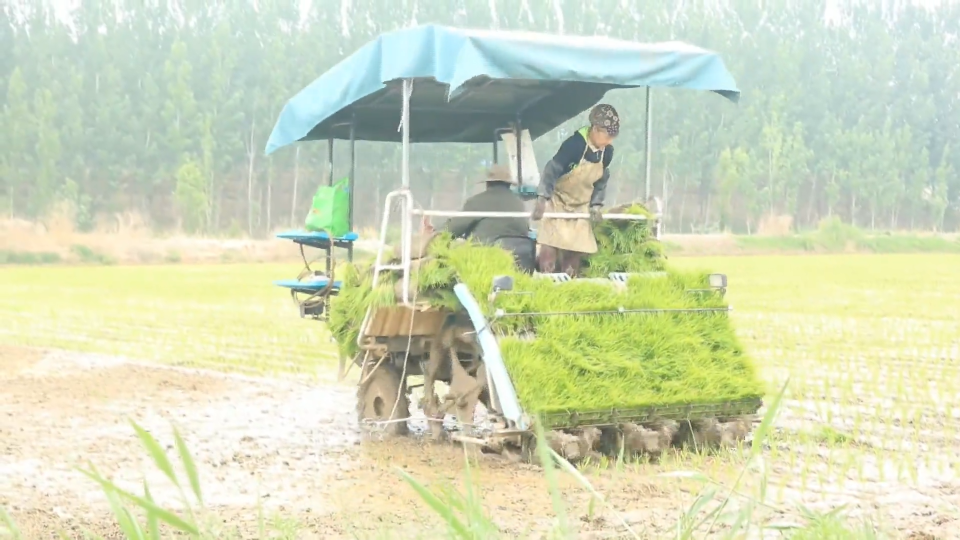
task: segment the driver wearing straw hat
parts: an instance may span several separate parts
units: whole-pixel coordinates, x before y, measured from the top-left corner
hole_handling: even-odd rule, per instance
[[[539,270],[543,273],[565,272],[572,277],[578,275],[583,256],[597,252],[597,245],[591,224],[602,221],[601,209],[609,176],[609,167],[613,157],[613,141],[619,132],[620,122],[618,112],[610,104],[598,104],[589,112],[589,126],[579,130],[563,142],[556,154],[544,168],[539,186],[537,203],[531,217],[534,221],[542,220],[537,233],[537,240],[540,245]],[[589,213],[591,219],[542,219],[546,211],[562,213]]]
[[[486,184],[486,190],[467,199],[461,209],[465,212],[525,212],[524,204],[520,196],[511,190],[511,186],[516,185],[509,168],[503,165],[494,165],[487,172],[486,179],[482,181]],[[446,229],[456,238],[471,237],[484,244],[493,244],[501,237],[521,237],[526,238],[529,232],[529,219],[522,217],[462,217],[452,217],[446,224]]]

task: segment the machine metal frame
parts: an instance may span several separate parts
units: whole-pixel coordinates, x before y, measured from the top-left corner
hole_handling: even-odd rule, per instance
[[[399,308],[409,310],[410,328],[415,314],[426,310],[410,292],[415,218],[423,217],[528,217],[528,213],[506,212],[471,212],[419,209],[410,188],[411,99],[415,91],[415,80],[428,80],[427,92],[434,91],[441,76],[418,74],[391,77],[374,87],[381,90],[365,105],[384,103],[399,90],[400,100],[400,142],[402,146],[401,182],[399,188],[386,194],[373,273],[373,286],[378,284],[384,272],[400,272]],[[504,421],[496,436],[509,437],[528,431],[533,423],[524,412],[502,357],[497,340],[478,301],[465,284],[457,284],[453,290],[464,309],[481,350],[483,377],[489,389],[487,402],[492,413]],[[312,120],[303,115],[308,91],[315,92],[319,85],[315,83],[303,91],[303,100],[295,105],[293,99],[285,108],[268,144],[268,152],[297,140],[317,139],[321,133],[328,133],[328,184],[333,185],[334,135],[346,128],[350,145],[349,190],[349,226],[353,230],[357,131],[365,128],[359,124],[356,112],[349,113],[349,121],[335,121],[355,102],[366,100],[371,94],[364,94]],[[721,62],[704,80],[696,80],[697,75],[678,76],[674,79],[649,74],[624,76],[623,82],[613,83],[601,76],[577,83],[596,97],[613,88],[646,87],[645,122],[646,126],[644,183],[646,200],[650,200],[651,142],[651,86],[682,86],[715,91],[734,101],[740,94]],[[752,401],[732,404],[705,404],[658,409],[622,411],[586,411],[581,413],[548,415],[542,419],[546,427],[563,426],[602,426],[653,418],[688,418],[691,413],[731,416],[753,413],[759,405]],[[535,195],[536,187],[523,185],[522,140],[525,114],[558,92],[569,92],[562,82],[517,107],[510,124],[492,129],[493,161],[498,162],[498,138],[501,133],[513,132],[517,146],[515,171],[520,196]],[[349,261],[353,260],[353,239],[324,238],[322,234],[292,234],[278,235],[296,242],[325,250],[327,277],[332,272],[333,248],[347,248]],[[430,35],[430,40],[440,40],[439,34],[446,32],[477,47],[495,33],[432,27],[404,30],[381,38],[399,39],[402,33]],[[373,339],[368,330],[374,319],[373,310],[367,309],[357,344],[369,353],[372,347],[379,348],[381,357],[374,370],[388,357],[391,364],[398,362],[385,339]],[[665,52],[675,55],[666,61],[677,64],[676,55],[700,55],[706,57],[716,54],[684,44],[649,44],[640,54],[656,55]],[[399,262],[388,262],[384,256],[389,224],[393,219],[394,208],[399,208],[401,230]],[[525,85],[531,82],[524,74],[510,74],[511,69],[522,73],[522,61],[514,65],[504,65],[502,77],[480,72],[474,77],[486,77],[487,82],[473,89],[481,91],[492,82]],[[404,373],[421,374],[423,352],[430,348],[429,339],[421,335],[415,348],[421,352],[410,358],[413,335],[409,334],[402,366]],[[328,279],[322,286],[324,298],[319,306],[309,313],[301,307],[301,316],[322,317],[326,310],[326,298],[338,292],[340,286]],[[505,32],[493,37],[507,43],[527,39],[540,45],[549,37]],[[455,84],[456,75],[450,80],[446,106],[454,105],[464,94],[452,95],[463,90],[469,77]],[[544,217],[556,219],[585,219],[589,214],[569,213],[547,213]],[[609,220],[646,220],[645,216],[614,213],[603,216]],[[318,287],[276,282],[294,292],[317,291]],[[379,49],[362,50],[354,55],[386,54],[392,47],[378,42]],[[660,236],[662,210],[656,200],[654,236]],[[576,110],[565,111],[563,116],[568,118],[580,112],[588,101],[581,99]],[[624,52],[601,48],[612,63]],[[628,276],[610,274],[611,284],[624,284]],[[625,50],[642,45],[623,42],[613,42]],[[401,376],[399,392],[406,388],[405,376]],[[559,276],[548,274],[544,278],[562,281]],[[442,139],[442,141],[477,142],[472,140]],[[365,365],[366,354],[354,361]],[[558,113],[554,112],[550,122],[557,124]],[[537,129],[544,131],[548,126],[541,121]],[[588,62],[598,63],[602,57],[593,57]],[[283,126],[285,119],[296,127]],[[292,136],[286,132],[298,132],[304,135]],[[491,47],[498,42],[491,41],[485,45]]]

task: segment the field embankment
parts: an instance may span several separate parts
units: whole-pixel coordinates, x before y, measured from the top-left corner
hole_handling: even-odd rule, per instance
[[[195,237],[173,234],[157,235],[142,227],[120,228],[106,231],[78,232],[67,226],[55,227],[18,220],[0,220],[0,265],[131,265],[293,262],[300,259],[300,252],[290,242],[271,238],[262,239],[214,237]],[[904,232],[871,233],[834,221],[827,221],[817,230],[794,234],[759,235],[707,234],[665,234],[662,239],[668,255],[674,257],[824,254],[843,253],[960,253],[960,235]],[[362,253],[372,253],[378,245],[376,230],[363,230],[356,249]],[[319,251],[307,248],[306,254],[309,259],[318,256]]]

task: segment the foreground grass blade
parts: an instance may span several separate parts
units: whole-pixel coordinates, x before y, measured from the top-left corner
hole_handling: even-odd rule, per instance
[[[176,446],[185,470],[193,492],[198,502],[203,506],[203,500],[198,470],[190,452],[185,443],[178,430],[174,427],[173,432]]]
[[[172,512],[160,507],[153,502],[122,489],[100,475],[92,465],[90,470],[79,469],[80,472],[100,485],[106,491],[113,491],[136,504],[148,513],[153,513],[159,520],[164,522],[182,532],[193,535],[199,535],[199,530],[197,526],[184,520]]]
[[[635,539],[640,539],[639,535],[633,529],[622,515],[610,506],[606,500],[578,470],[570,463],[552,449],[547,448],[552,458],[558,463],[560,468],[564,470],[575,478],[579,484],[590,492],[594,500],[598,500],[614,514],[628,533]]]
[[[542,466],[547,480],[555,513],[559,522],[559,528],[565,536],[569,536],[571,532],[568,525],[565,508],[560,493],[559,485],[557,481],[555,466],[551,451],[546,443],[545,432],[542,426],[542,421],[538,418],[534,425],[536,438],[534,443],[536,447],[535,449]]]
[[[172,466],[172,465],[158,441],[148,432],[141,427],[135,422],[131,420],[130,423],[136,432],[141,442],[150,455],[158,469],[160,469],[170,480],[175,486],[181,487]]]
[[[159,523],[156,515],[152,513],[148,513],[147,518],[147,528],[150,536],[150,540],[160,540]],[[143,481],[144,494],[144,498],[151,503],[155,504],[155,503],[146,480]]]
[[[396,468],[398,472],[405,481],[414,489],[424,502],[440,515],[441,517],[459,537],[464,539],[473,538],[468,529],[456,515],[450,505],[445,503],[441,500],[433,493],[411,476],[400,468]]]
[[[116,492],[112,490],[106,489],[104,491],[113,515],[116,520],[117,524],[128,540],[147,540],[135,519],[126,507],[121,502]]]
[[[484,511],[480,495],[474,482],[470,465],[470,459],[464,446],[466,481],[466,496],[467,514],[469,518],[471,527],[475,531],[479,531],[484,539],[492,538],[499,535],[500,532],[498,528],[489,518]]]
[[[10,515],[8,513],[4,507],[0,506],[0,523],[2,523],[5,528],[0,529],[0,533],[3,533],[3,538],[9,538],[12,540],[19,540],[22,538],[22,534]]]
[[[751,457],[759,455],[762,450],[764,441],[767,439],[772,428],[773,423],[779,411],[781,403],[790,382],[790,377],[787,377],[779,391],[773,398],[766,411],[763,419],[754,433],[751,448]]]
[[[258,538],[266,538],[266,522],[264,514],[262,502],[262,498],[258,486],[257,501],[257,521],[258,531],[259,535]]]
[[[779,392],[775,395],[754,435],[751,447],[751,453],[750,457],[744,465],[736,480],[718,509],[705,534],[709,535],[713,530],[717,523],[719,518],[731,499],[739,488],[745,474],[754,458],[758,456],[762,450],[764,441],[772,428],[773,422],[779,410],[782,400],[790,381],[789,376],[784,382]],[[745,521],[749,523],[751,519]]]
[[[684,524],[689,524],[684,530],[683,538],[691,538],[694,533],[704,524],[718,512],[716,509],[707,513],[704,517],[698,520],[697,517],[706,507],[711,502],[715,500],[718,490],[714,487],[710,487],[700,494],[691,506],[685,512],[681,520]]]

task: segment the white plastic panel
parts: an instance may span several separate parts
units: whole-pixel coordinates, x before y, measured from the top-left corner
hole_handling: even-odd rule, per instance
[[[538,186],[540,181],[540,169],[537,163],[529,130],[523,130],[521,133],[521,143],[522,169],[523,177],[522,184],[531,186]],[[503,132],[500,136],[503,141],[508,157],[511,174],[514,180],[518,180],[517,175],[517,151],[516,138],[513,132]]]

